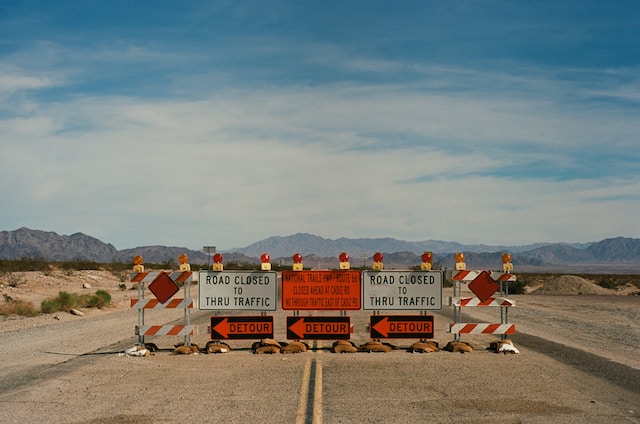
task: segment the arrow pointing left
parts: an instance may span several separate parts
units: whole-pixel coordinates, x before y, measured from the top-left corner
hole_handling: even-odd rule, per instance
[[[273,316],[234,316],[228,317],[212,316],[210,328],[212,339],[244,339],[267,338],[273,338]]]

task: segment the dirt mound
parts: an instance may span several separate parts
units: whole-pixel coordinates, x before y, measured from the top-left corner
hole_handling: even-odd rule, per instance
[[[575,294],[600,295],[606,295],[611,294],[611,292],[591,281],[578,276],[568,275],[563,275],[547,283],[542,287],[532,292],[532,294],[544,294],[571,295]]]

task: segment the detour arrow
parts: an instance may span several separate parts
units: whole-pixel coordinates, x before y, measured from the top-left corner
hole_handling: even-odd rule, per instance
[[[295,316],[291,317],[287,317],[287,339],[299,340],[306,339],[315,340],[338,339],[349,339],[351,334],[350,325],[350,317],[346,316],[334,317],[304,317]]]
[[[371,315],[370,319],[371,339],[390,338],[415,338],[426,339],[434,337],[433,315],[392,315],[388,316],[382,315]]]
[[[215,316],[210,317],[211,323],[210,327],[211,331],[211,339],[244,339],[267,338],[273,338],[273,316],[235,316],[231,317]]]

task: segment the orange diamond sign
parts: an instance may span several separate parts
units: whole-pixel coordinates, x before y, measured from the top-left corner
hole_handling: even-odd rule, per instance
[[[154,278],[153,282],[149,285],[149,289],[156,297],[162,304],[166,302],[179,291],[179,287],[177,285],[170,277],[166,272],[161,272]]]
[[[468,286],[471,291],[483,302],[489,299],[495,292],[499,290],[499,284],[494,281],[491,277],[490,273],[486,271],[482,271]]]

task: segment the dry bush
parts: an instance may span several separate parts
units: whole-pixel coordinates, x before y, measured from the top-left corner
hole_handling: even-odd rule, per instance
[[[39,311],[32,303],[20,300],[13,299],[9,296],[5,295],[5,302],[0,305],[0,315],[5,316],[12,315],[16,315],[32,317],[38,315]]]

